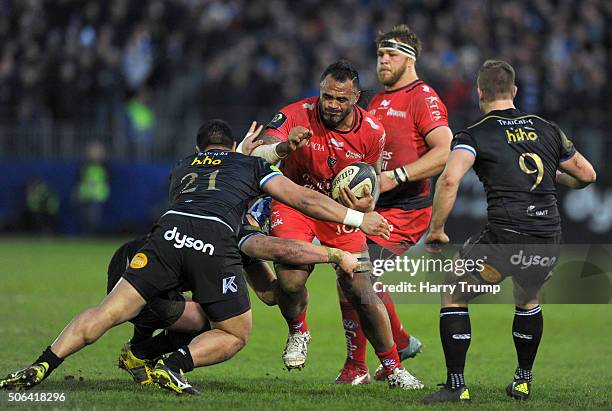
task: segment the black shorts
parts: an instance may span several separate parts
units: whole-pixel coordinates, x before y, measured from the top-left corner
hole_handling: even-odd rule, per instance
[[[180,318],[184,311],[186,302],[185,297],[178,291],[171,291],[161,295],[150,299],[137,316],[129,321],[134,325],[140,327],[154,329],[163,329],[168,327],[175,323]]]
[[[208,219],[171,214],[165,214],[156,224],[144,245],[133,258],[123,277],[134,286],[147,302],[169,291],[181,289],[188,289],[192,291],[192,299],[203,305],[229,300],[243,300],[248,293],[246,282],[242,274],[242,266],[239,252],[234,233],[222,223]]]
[[[520,233],[502,228],[487,225],[481,232],[470,237],[459,251],[459,258],[464,260],[465,268],[468,260],[476,262],[480,259],[481,265],[475,264],[475,268],[463,269],[482,283],[496,284],[502,281],[507,277],[512,277],[513,281],[524,289],[539,290],[552,274],[555,265],[559,258],[561,233],[550,236],[539,237]]]
[[[123,275],[129,266],[131,260],[138,250],[143,247],[147,239],[147,236],[143,236],[125,243],[116,250],[109,264],[107,272],[107,294],[109,294]]]

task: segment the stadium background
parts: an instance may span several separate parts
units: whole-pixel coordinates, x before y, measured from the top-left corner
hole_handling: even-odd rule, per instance
[[[343,56],[357,65],[366,97],[376,90],[374,34],[406,21],[422,39],[424,51],[417,64],[418,73],[438,91],[449,109],[451,128],[457,130],[479,116],[474,88],[475,71],[486,58],[505,58],[517,68],[519,89],[517,107],[556,120],[598,170],[598,184],[583,191],[561,195],[567,242],[605,241],[612,227],[612,176],[604,166],[611,146],[612,58],[611,2],[594,0],[482,1],[375,1],[359,0],[323,1],[235,0],[231,1],[153,0],[72,1],[0,1],[0,135],[0,230],[17,231],[25,229],[22,212],[26,207],[26,185],[35,177],[41,178],[60,198],[54,231],[74,234],[87,231],[78,220],[80,203],[74,199],[79,171],[89,146],[96,141],[103,145],[110,178],[110,195],[104,203],[97,233],[143,233],[166,205],[166,177],[173,161],[192,151],[195,130],[205,118],[225,117],[241,135],[253,119],[266,124],[279,106],[318,93],[318,76],[326,65]],[[481,186],[473,175],[464,184],[450,225],[457,237],[464,238],[471,226],[482,223],[485,211]]]
[[[424,49],[416,67],[421,77],[436,88],[449,108],[451,128],[458,129],[479,116],[473,85],[477,68],[487,57],[509,60],[518,71],[518,107],[556,120],[598,170],[598,183],[582,191],[560,193],[567,242],[608,242],[612,225],[612,174],[605,168],[611,146],[612,78],[612,2],[590,0],[432,1],[304,0],[297,2],[273,0],[134,0],[84,1],[0,0],[0,313],[0,373],[28,364],[75,313],[98,302],[104,296],[106,263],[123,239],[146,232],[166,205],[167,176],[174,161],[192,151],[196,127],[206,118],[221,117],[230,121],[238,135],[244,133],[253,119],[266,124],[279,106],[299,98],[316,94],[319,74],[326,65],[343,56],[358,66],[364,91],[376,91],[374,35],[399,23],[408,23],[422,39]],[[191,373],[189,380],[206,394],[189,402],[129,384],[125,374],[113,366],[120,346],[130,337],[129,327],[123,325],[64,364],[40,389],[67,392],[71,408],[128,409],[166,409],[172,405],[187,409],[394,409],[414,406],[443,379],[443,357],[437,334],[438,305],[398,304],[398,312],[407,325],[425,344],[425,352],[408,366],[427,386],[426,392],[402,393],[374,384],[359,389],[330,385],[343,359],[344,343],[331,269],[320,267],[310,281],[311,307],[309,318],[314,335],[307,369],[298,374],[282,371],[280,358],[286,330],[277,310],[254,301],[254,331],[249,345],[230,362]],[[608,305],[549,305],[546,309],[546,331],[536,367],[536,389],[531,409],[610,408],[610,326],[612,316]],[[515,359],[510,336],[511,305],[477,305],[471,309],[475,336],[466,370],[477,409],[515,409],[499,388],[508,382]],[[78,201],[79,174],[91,146],[104,150],[111,191],[99,211],[100,225],[92,232],[82,223],[83,204]],[[485,202],[479,183],[473,174],[464,182],[448,228],[453,240],[461,242],[485,220]],[[34,225],[28,199],[55,212],[53,219]],[[32,189],[46,183],[48,197]],[[370,351],[368,361],[372,371],[377,363]],[[74,235],[94,232],[86,239]]]

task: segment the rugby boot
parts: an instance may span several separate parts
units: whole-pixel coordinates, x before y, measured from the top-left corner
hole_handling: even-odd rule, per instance
[[[160,360],[150,372],[150,376],[153,382],[161,388],[171,391],[179,395],[198,395],[201,393],[197,390],[187,381],[182,372],[176,372],[170,369],[164,364],[163,360]]]
[[[118,367],[129,373],[132,377],[135,383],[143,385],[152,383],[150,373],[153,366],[152,362],[147,360],[137,358],[131,350],[130,342],[128,342],[122,347],[118,361]]]
[[[454,389],[449,388],[444,384],[438,384],[442,387],[438,391],[424,398],[424,403],[429,404],[451,402],[467,402],[471,400],[468,388],[465,386]]]
[[[296,332],[292,333],[289,333],[284,351],[282,357],[284,364],[288,371],[295,369],[300,369],[304,368],[307,356],[308,345],[311,339],[311,336],[309,332],[302,333],[300,332]]]
[[[401,362],[409,358],[413,358],[422,351],[422,344],[420,340],[413,336],[410,336],[409,343],[407,347],[401,350],[398,350],[398,355]],[[379,364],[379,366],[376,370],[374,378],[377,381],[386,381],[386,375],[383,366]]]
[[[40,363],[35,363],[28,367],[10,374],[3,379],[0,380],[0,389],[9,390],[27,390],[41,383],[46,376],[50,366],[45,362]]]

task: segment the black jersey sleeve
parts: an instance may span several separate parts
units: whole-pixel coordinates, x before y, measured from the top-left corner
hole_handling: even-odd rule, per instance
[[[259,189],[262,190],[263,195],[263,188],[267,182],[276,176],[283,175],[279,168],[275,166],[270,164],[264,160],[258,157],[255,167],[255,175],[256,179],[259,183]]]
[[[557,124],[551,122],[551,124],[557,133],[558,135],[559,141],[560,163],[569,160],[576,152],[576,150],[573,143],[560,128]]]
[[[472,135],[468,131],[464,130],[459,130],[453,137],[451,144],[451,150],[465,150],[471,153],[475,156],[477,156],[477,152],[478,150],[476,142]]]
[[[263,260],[251,257],[243,252],[242,248],[245,242],[250,238],[254,236],[266,235],[261,228],[253,225],[247,224],[243,224],[240,229],[238,235],[238,244],[240,252],[243,268],[259,262]]]
[[[238,244],[241,251],[242,251],[242,247],[245,241],[249,238],[256,235],[266,235],[261,228],[253,225],[247,224],[243,224],[240,228],[238,235]]]

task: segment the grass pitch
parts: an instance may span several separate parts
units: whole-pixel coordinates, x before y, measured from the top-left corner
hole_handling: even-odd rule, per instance
[[[243,351],[226,363],[196,370],[189,374],[189,381],[203,393],[198,397],[176,397],[153,387],[141,387],[132,383],[127,373],[117,368],[116,363],[120,347],[131,336],[131,326],[123,325],[112,330],[95,344],[70,357],[49,379],[34,390],[41,392],[64,392],[67,400],[62,403],[7,403],[7,393],[0,393],[0,407],[22,408],[155,410],[179,407],[183,409],[290,409],[295,410],[432,409],[453,408],[425,406],[420,401],[445,379],[444,361],[438,335],[438,305],[398,305],[398,311],[406,328],[424,342],[424,353],[404,363],[408,369],[425,383],[425,390],[410,392],[389,389],[385,384],[376,383],[359,387],[336,386],[331,384],[343,362],[345,348],[333,271],[321,265],[311,278],[308,285],[311,297],[308,319],[313,336],[307,366],[303,371],[284,371],[280,357],[286,337],[286,326],[276,307],[267,307],[253,297],[254,323],[252,338]],[[610,305],[549,305],[544,307],[545,331],[535,367],[532,399],[525,405],[506,398],[503,388],[510,382],[516,362],[511,333],[513,310],[511,305],[475,305],[470,309],[473,339],[468,356],[466,378],[473,399],[471,407],[475,409],[515,409],[520,406],[536,409],[612,409],[612,311]],[[99,302],[105,294],[107,262],[122,240],[94,241],[54,239],[2,238],[0,244],[0,369],[2,375],[31,363],[76,313]],[[367,360],[372,374],[378,363],[370,348]]]

